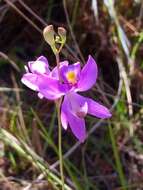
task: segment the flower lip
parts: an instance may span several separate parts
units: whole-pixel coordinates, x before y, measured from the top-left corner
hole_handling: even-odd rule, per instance
[[[88,105],[84,98],[81,98],[83,97],[77,94],[78,93],[69,92],[67,95],[69,103],[70,103],[70,112],[72,112],[74,116],[75,115],[77,117],[83,118],[87,115],[88,109]]]
[[[79,112],[80,107],[81,106],[77,105],[77,101],[79,100],[79,96],[74,93],[69,93],[65,95],[64,98],[61,109],[61,119],[62,125],[66,130],[68,126],[68,125],[75,136],[80,142],[84,142],[84,141],[86,137],[86,133],[85,122],[83,117],[78,117],[76,114],[78,110]],[[84,102],[83,101],[79,101],[80,105]]]

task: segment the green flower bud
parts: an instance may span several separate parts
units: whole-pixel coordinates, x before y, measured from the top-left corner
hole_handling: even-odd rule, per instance
[[[65,44],[66,40],[66,30],[62,27],[58,27],[58,35],[60,36],[62,44]]]
[[[51,47],[54,54],[56,54],[58,51],[56,47],[55,36],[55,32],[53,26],[54,25],[49,25],[45,27],[43,31],[43,35],[45,40]]]
[[[43,35],[46,42],[51,46],[53,46],[55,43],[55,41],[54,37],[55,39],[55,34],[54,30],[53,25],[49,25],[45,27],[43,31]]]

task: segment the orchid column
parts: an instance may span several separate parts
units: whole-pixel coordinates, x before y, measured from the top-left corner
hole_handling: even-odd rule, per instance
[[[53,25],[50,25],[46,27],[45,28],[43,31],[43,35],[45,40],[50,46],[52,50],[55,55],[56,59],[57,67],[59,81],[62,82],[62,80],[60,74],[60,60],[59,56],[60,52],[66,41],[66,30],[62,27],[58,27],[58,35],[56,35],[54,30]],[[62,97],[56,100],[55,101],[57,109],[58,125],[58,143],[59,155],[60,167],[60,171],[62,183],[62,190],[64,190],[64,181],[63,166],[62,149],[62,136],[61,121],[60,110],[62,101]]]

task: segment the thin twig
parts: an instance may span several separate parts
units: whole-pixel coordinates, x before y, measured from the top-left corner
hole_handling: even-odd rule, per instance
[[[16,71],[20,72],[20,70],[16,63],[8,57],[5,53],[1,52],[0,53],[0,57],[1,57],[9,62],[13,67]]]
[[[44,25],[46,26],[48,24],[39,16],[30,8],[29,9],[29,5],[28,7],[25,2],[21,0],[18,0],[18,1],[30,14],[31,12],[31,16],[32,15]]]
[[[18,88],[12,88],[4,87],[0,87],[0,92],[6,92],[15,91],[13,92],[20,91],[18,92],[24,91],[22,89]]]

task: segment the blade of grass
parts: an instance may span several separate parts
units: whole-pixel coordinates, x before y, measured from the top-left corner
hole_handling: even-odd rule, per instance
[[[129,62],[131,66],[130,67],[130,75],[133,75],[135,70],[135,61],[137,52],[141,43],[142,43],[143,39],[143,33],[142,31],[139,35],[139,37],[137,41],[132,48],[130,57]]]
[[[69,161],[66,161],[66,164],[64,161],[64,166],[70,177],[75,185],[77,190],[82,190],[83,189],[80,184],[76,175],[75,176],[75,172],[71,170],[69,165]]]
[[[9,158],[11,162],[12,166],[13,169],[17,170],[17,163],[13,154],[14,153],[9,152]]]
[[[131,53],[131,58],[134,59],[135,59],[137,51],[139,47],[143,40],[143,33],[142,31],[139,35],[139,37],[137,41],[133,47]]]
[[[118,174],[119,174],[119,176],[122,187],[123,190],[127,190],[126,185],[127,184],[126,181],[123,170],[119,154],[118,148],[116,143],[114,134],[111,126],[109,122],[108,129],[109,129],[109,133],[111,141],[113,151],[116,165]]]

